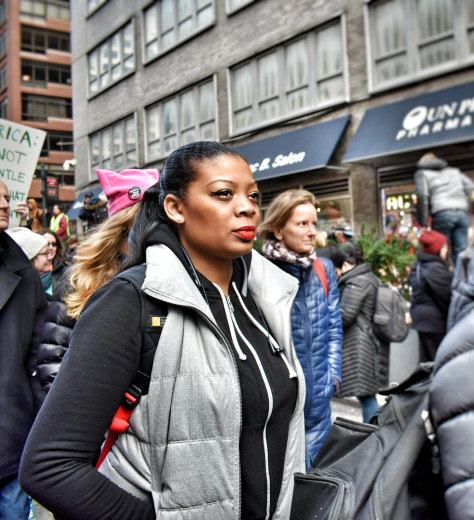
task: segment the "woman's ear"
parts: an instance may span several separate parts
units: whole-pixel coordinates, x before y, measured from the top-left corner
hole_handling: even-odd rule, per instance
[[[274,235],[277,240],[280,241],[283,237],[281,230],[282,229],[274,229],[273,232]]]
[[[172,221],[177,224],[184,224],[184,217],[182,213],[182,203],[180,199],[174,195],[168,194],[165,199],[163,205],[165,211],[168,217]]]

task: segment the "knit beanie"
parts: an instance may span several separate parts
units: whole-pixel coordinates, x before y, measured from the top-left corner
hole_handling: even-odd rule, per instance
[[[108,213],[110,217],[119,211],[140,201],[143,197],[145,191],[159,180],[159,172],[155,169],[142,170],[138,169],[127,169],[117,173],[112,171],[101,169],[96,169],[98,177],[109,203]]]
[[[445,235],[435,230],[427,230],[422,233],[419,239],[421,244],[422,244],[423,252],[433,254],[438,254],[440,250],[447,241],[447,239]]]
[[[16,227],[5,230],[10,236],[21,248],[29,260],[33,260],[41,251],[44,248],[48,246],[48,242],[45,237],[36,233],[25,227]]]

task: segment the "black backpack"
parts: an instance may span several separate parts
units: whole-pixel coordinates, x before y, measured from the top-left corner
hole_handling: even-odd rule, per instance
[[[428,412],[428,392],[431,380],[432,363],[422,363],[408,379],[395,388],[380,390],[381,394],[389,396],[387,402],[371,419],[370,423],[360,423],[340,418],[336,419],[307,474],[295,473],[295,485],[290,520],[447,520],[436,440]]]
[[[130,282],[137,290],[141,299],[141,328],[142,340],[139,367],[133,381],[127,390],[121,405],[115,414],[108,432],[107,439],[102,447],[100,455],[96,464],[96,469],[98,469],[110,450],[119,434],[124,432],[129,426],[128,419],[138,404],[142,396],[148,393],[149,386],[155,353],[167,315],[167,304],[149,296],[141,290],[145,277],[147,265],[143,264],[128,269],[120,274],[116,275],[114,279],[121,279]]]
[[[387,286],[382,284],[376,285],[373,281],[368,282],[377,287],[374,316],[373,317],[373,331],[376,337],[383,343],[400,342],[405,341],[410,329],[411,318],[407,302],[400,294]]]

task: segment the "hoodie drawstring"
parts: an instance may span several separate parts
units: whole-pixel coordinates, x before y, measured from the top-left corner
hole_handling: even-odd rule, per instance
[[[265,335],[272,345],[275,352],[278,352],[288,369],[290,378],[297,378],[297,373],[290,364],[284,352],[284,348],[278,345],[277,341],[272,337],[268,330],[261,325],[254,317],[247,308],[236,286],[235,282],[233,282],[232,285],[242,307],[244,311],[253,324]]]

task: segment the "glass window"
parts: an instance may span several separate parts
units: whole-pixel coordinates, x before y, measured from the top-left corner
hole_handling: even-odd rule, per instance
[[[329,25],[323,26],[284,46],[279,47],[269,54],[254,59],[242,66],[235,67],[231,72],[232,105],[233,117],[232,122],[234,131],[248,128],[272,120],[276,120],[295,112],[313,110],[320,105],[325,106],[344,100],[346,96],[345,78],[346,66],[344,59],[345,50],[340,20]]]
[[[329,234],[337,229],[352,229],[351,218],[351,200],[347,197],[337,197],[339,198],[319,199],[317,208],[318,216],[317,230]]]
[[[107,2],[107,0],[88,0],[87,3],[87,10],[89,14],[91,13]]]
[[[473,0],[462,0],[458,3],[451,0],[380,0],[372,3],[369,8],[371,36],[372,68],[372,82],[375,87],[387,83],[402,82],[416,77],[419,73],[442,66],[463,64],[469,55],[473,55],[472,36],[473,25],[472,20]],[[465,27],[466,31],[455,31],[455,27]]]
[[[285,66],[286,98],[288,110],[291,111],[297,110],[309,104],[309,90],[308,86],[309,78],[309,62],[307,49],[305,40],[301,40],[286,47]]]
[[[149,60],[154,58],[167,49],[188,38],[200,30],[214,23],[214,0],[159,0],[144,10],[145,30],[145,39],[146,59]]]
[[[65,118],[72,119],[72,106],[71,99],[55,97],[41,96],[30,94],[22,94],[22,119],[26,121],[48,122],[48,117]]]
[[[71,79],[70,66],[26,60],[21,60],[21,81],[23,85],[39,86],[45,88],[47,83],[55,83],[59,84],[70,85]]]
[[[95,177],[95,169],[100,168],[115,170],[115,171],[130,167],[137,166],[137,147],[135,121],[133,116],[104,129],[90,137],[91,169],[94,179]]]
[[[199,140],[216,140],[215,101],[214,81],[209,81],[175,96],[161,103],[156,104],[146,109],[147,161],[158,159],[169,154],[179,146]]]
[[[47,18],[54,18],[68,20],[70,20],[69,1],[63,0],[52,0],[48,1],[42,0],[20,0],[20,14],[22,18],[33,20],[44,20]]]
[[[250,4],[254,2],[256,0],[228,0],[228,11],[231,12],[235,11],[240,8]]]
[[[0,69],[0,90],[3,90],[7,85],[7,66],[5,63]]]
[[[89,94],[92,95],[106,88],[110,85],[116,82],[129,73],[134,71],[135,67],[134,36],[133,24],[131,22],[117,32],[95,49],[88,54],[89,74]]]
[[[30,26],[23,25],[21,31],[21,49],[23,50],[40,53],[45,53],[47,48],[61,51],[70,52],[70,35],[67,33],[63,33],[55,31],[51,31]]]

